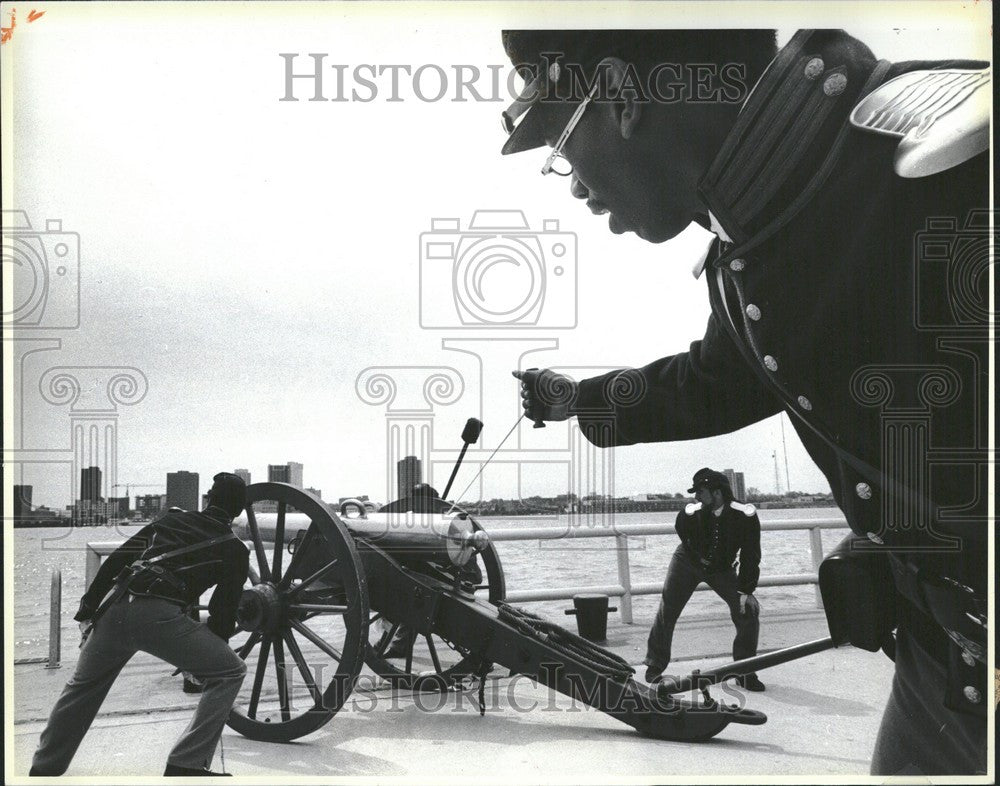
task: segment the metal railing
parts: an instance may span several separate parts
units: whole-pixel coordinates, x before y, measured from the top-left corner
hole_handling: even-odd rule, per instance
[[[14,658],[14,665],[38,663],[46,663],[46,668],[52,669],[61,668],[61,616],[62,578],[60,569],[53,569],[51,574],[50,591],[49,646],[49,653],[47,657]]]
[[[487,529],[492,542],[596,538],[615,538],[616,545],[618,584],[578,586],[508,591],[506,599],[511,602],[545,601],[571,599],[575,594],[598,593],[618,598],[622,622],[633,623],[632,600],[634,596],[661,594],[663,581],[635,583],[631,581],[629,537],[677,534],[673,524],[619,524],[609,528],[543,527]],[[847,520],[840,518],[792,519],[761,523],[761,532],[796,530],[808,530],[810,534],[810,551],[814,572],[801,574],[783,574],[761,577],[757,584],[761,587],[805,585],[814,584],[817,608],[823,608],[818,583],[818,568],[824,557],[821,529],[848,529]],[[698,592],[711,589],[703,583],[697,587]]]
[[[620,524],[613,527],[588,528],[551,526],[514,528],[486,528],[493,542],[598,538],[615,538],[618,582],[614,584],[545,588],[508,591],[506,598],[509,602],[568,600],[577,594],[594,593],[605,594],[618,599],[621,618],[624,623],[633,623],[632,599],[636,596],[661,594],[662,582],[632,583],[628,538],[677,534],[673,524]],[[848,529],[846,519],[832,517],[820,519],[792,519],[761,523],[762,532],[808,530],[813,573],[782,574],[760,577],[759,587],[814,585],[817,608],[823,608],[818,582],[818,570],[824,556],[821,531],[825,529]],[[86,581],[88,586],[99,568],[101,559],[119,546],[121,542],[96,542],[86,544]],[[285,536],[287,542],[295,537],[296,530],[287,530]],[[273,537],[273,533],[261,529],[262,538]],[[703,583],[697,587],[698,592],[711,589]]]

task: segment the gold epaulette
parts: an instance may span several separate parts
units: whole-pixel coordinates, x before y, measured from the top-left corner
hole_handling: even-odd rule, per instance
[[[901,177],[914,178],[935,174],[956,166],[989,148],[989,119],[991,96],[991,69],[975,70],[942,69],[914,71],[895,78],[875,89],[854,107],[849,120],[857,128],[897,137],[901,139],[895,155],[894,169]]]

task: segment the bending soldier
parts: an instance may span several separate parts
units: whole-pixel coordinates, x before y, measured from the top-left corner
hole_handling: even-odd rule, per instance
[[[735,500],[728,479],[723,473],[704,468],[694,475],[691,491],[699,501],[688,505],[677,515],[676,530],[681,542],[675,551],[668,568],[659,608],[648,638],[645,679],[651,683],[659,679],[671,660],[671,644],[675,624],[699,583],[705,582],[727,603],[736,632],[733,644],[733,659],[740,660],[756,655],[759,635],[759,605],[753,594],[759,577],[760,547],[760,524],[753,506]],[[741,685],[751,691],[762,691],[766,688],[755,673],[736,680]],[[738,558],[739,572],[733,567]]]
[[[569,175],[570,191],[598,214],[610,214],[609,229],[659,243],[674,237],[694,220],[715,235],[695,271],[706,283],[712,310],[704,335],[688,351],[578,383],[549,371],[520,372],[525,412],[535,421],[576,417],[585,437],[599,447],[702,438],[729,433],[785,410],[857,537],[871,574],[890,576],[895,585],[868,603],[843,603],[850,610],[892,606],[895,623],[881,633],[896,662],[893,686],[873,755],[872,774],[968,774],[986,771],[987,668],[989,303],[985,272],[990,266],[989,126],[990,78],[987,63],[971,61],[881,61],[861,42],[838,30],[800,31],[778,52],[773,30],[505,31],[506,52],[527,78],[524,92],[502,115],[508,134],[503,154],[554,145],[541,172]],[[860,625],[846,639],[861,645]],[[871,582],[843,582],[848,591]]]
[[[218,473],[208,496],[208,505],[203,512],[172,510],[134,535],[106,559],[82,599],[75,618],[86,631],[76,670],[53,708],[35,753],[29,775],[52,776],[64,774],[120,671],[138,650],[147,652],[204,681],[204,689],[194,716],[169,755],[164,775],[217,775],[208,770],[230,711],[246,672],[246,664],[226,643],[235,630],[236,610],[248,572],[248,550],[231,530],[231,522],[245,508],[245,481],[231,473]],[[185,612],[214,584],[207,625],[194,620]]]

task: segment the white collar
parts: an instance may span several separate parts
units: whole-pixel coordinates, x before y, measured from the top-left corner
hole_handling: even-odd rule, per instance
[[[716,237],[724,242],[732,243],[732,240],[719,223],[713,214],[709,211],[709,218],[712,235],[706,235],[707,242],[702,256],[692,270],[693,275],[697,280],[701,276],[707,263],[711,249]]]
[[[724,242],[733,243],[732,239],[717,220],[713,213],[710,210],[708,214],[709,218],[711,231],[715,234]]]

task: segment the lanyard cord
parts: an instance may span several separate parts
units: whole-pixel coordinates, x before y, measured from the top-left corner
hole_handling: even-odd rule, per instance
[[[490,455],[482,465],[477,473],[458,496],[456,502],[443,514],[446,515],[456,508],[458,504],[472,485],[480,476],[486,467],[525,417],[527,413],[523,413],[517,420]]]

